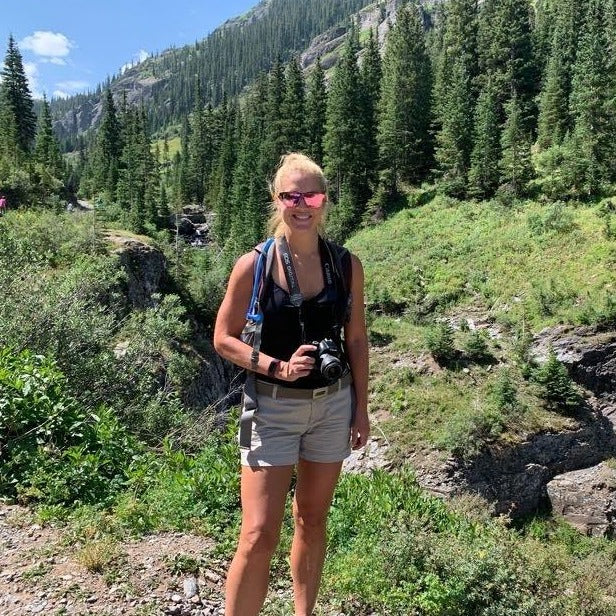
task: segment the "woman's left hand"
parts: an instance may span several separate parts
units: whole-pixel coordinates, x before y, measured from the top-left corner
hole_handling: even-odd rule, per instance
[[[351,428],[350,440],[352,449],[355,450],[363,448],[367,443],[370,432],[370,424],[367,411],[356,412]]]

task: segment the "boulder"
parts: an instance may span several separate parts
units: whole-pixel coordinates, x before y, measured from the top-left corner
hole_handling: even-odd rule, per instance
[[[616,469],[605,463],[601,463],[595,466],[558,475],[547,484],[547,490],[552,507],[553,513],[561,516],[570,524],[586,535],[611,538],[616,537]]]
[[[127,275],[127,293],[130,304],[135,308],[140,309],[154,306],[152,295],[160,291],[161,282],[165,273],[166,260],[161,251],[150,245],[143,239],[129,235],[124,235],[108,232],[105,237],[113,244],[113,252],[119,256],[121,264]]]

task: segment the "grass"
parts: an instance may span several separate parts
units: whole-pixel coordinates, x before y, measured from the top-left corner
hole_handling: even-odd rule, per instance
[[[106,571],[111,563],[117,556],[117,545],[106,537],[105,539],[88,542],[79,550],[75,559],[89,571],[95,573],[102,573]]]
[[[347,244],[363,261],[366,273],[366,288],[369,307],[385,312],[404,312],[421,315],[476,303],[483,305],[491,316],[511,326],[531,325],[536,330],[559,322],[582,323],[593,321],[616,293],[616,272],[609,264],[616,254],[616,241],[605,237],[603,223],[598,205],[565,208],[572,222],[561,231],[546,227],[528,224],[534,217],[545,218],[548,207],[531,201],[509,209],[494,203],[459,202],[438,196],[425,206],[400,211],[382,224],[359,232]]]
[[[381,428],[393,446],[394,461],[403,461],[414,451],[427,447],[469,457],[491,442],[516,443],[541,430],[557,430],[575,427],[576,421],[546,409],[539,389],[530,379],[525,349],[534,332],[557,323],[584,324],[616,320],[616,270],[610,266],[616,254],[616,242],[605,233],[600,204],[576,205],[524,203],[508,209],[496,203],[459,202],[439,196],[425,200],[413,193],[408,200],[420,205],[398,211],[380,225],[359,231],[346,245],[361,258],[365,270],[369,333],[373,345],[370,408],[377,416],[386,418]],[[505,367],[520,405],[513,411],[496,408],[490,393]],[[453,323],[453,346],[447,348],[447,356],[433,357],[435,324]],[[467,326],[477,316],[494,331],[481,337]]]

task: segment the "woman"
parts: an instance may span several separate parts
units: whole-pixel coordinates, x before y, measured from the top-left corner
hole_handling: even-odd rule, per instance
[[[368,349],[363,302],[363,269],[358,258],[350,254],[350,306],[343,324],[344,340],[337,336],[336,305],[340,305],[340,284],[333,293],[325,243],[320,237],[327,207],[326,184],[322,169],[305,155],[294,153],[283,156],[271,187],[273,203],[270,227],[277,238],[270,283],[266,285],[260,301],[264,316],[260,354],[251,362],[252,347],[240,339],[252,290],[255,258],[254,251],[240,257],[231,274],[227,290],[218,314],[214,335],[215,350],[226,359],[256,373],[258,409],[253,420],[250,447],[242,450],[241,490],[242,520],[238,547],[227,576],[225,616],[250,616],[258,614],[266,597],[271,557],[278,543],[286,497],[295,468],[297,476],[293,505],[295,527],[290,559],[296,616],[310,616],[316,601],[326,549],[326,519],[344,457],[366,444],[369,432],[367,408]],[[325,337],[341,349],[342,378],[336,369],[333,385],[326,376],[315,343]],[[292,304],[289,289],[294,274],[302,305]]]

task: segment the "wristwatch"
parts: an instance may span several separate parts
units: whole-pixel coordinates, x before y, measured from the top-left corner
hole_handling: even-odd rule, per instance
[[[275,377],[276,372],[281,362],[280,360],[275,359],[270,362],[270,364],[268,368],[267,375],[270,377]]]

